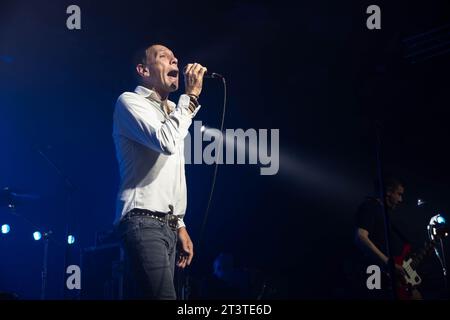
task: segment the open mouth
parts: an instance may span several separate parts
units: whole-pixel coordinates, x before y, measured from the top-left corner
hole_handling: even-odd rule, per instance
[[[166,74],[170,77],[177,78],[179,73],[179,71],[177,70],[173,70],[167,73],[169,74]]]

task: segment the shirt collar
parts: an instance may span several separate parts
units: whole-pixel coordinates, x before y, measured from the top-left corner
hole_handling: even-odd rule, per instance
[[[140,86],[140,85],[135,88],[135,93],[144,97],[155,101],[158,102],[159,106],[162,103],[157,93],[153,90],[146,88],[148,87]],[[167,99],[167,103],[171,108],[172,109],[176,107],[176,104],[173,102]]]

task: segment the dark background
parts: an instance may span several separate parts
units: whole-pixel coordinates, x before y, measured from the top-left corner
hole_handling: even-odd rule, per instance
[[[367,30],[366,25],[368,1],[299,1],[296,5],[282,1],[267,3],[252,1],[195,2],[135,1],[118,2],[100,1],[2,1],[0,9],[0,186],[39,195],[40,199],[17,206],[16,217],[5,207],[0,208],[0,223],[10,223],[12,231],[0,237],[0,291],[14,291],[27,300],[39,298],[43,243],[32,240],[32,232],[37,228],[55,232],[49,248],[48,298],[62,298],[66,199],[70,192],[70,224],[77,241],[71,249],[71,261],[76,263],[80,250],[94,245],[97,232],[111,230],[119,176],[111,136],[113,106],[120,93],[135,89],[130,58],[139,47],[162,42],[176,53],[181,66],[196,61],[225,76],[229,87],[225,128],[280,129],[280,170],[276,176],[261,176],[257,165],[221,165],[203,243],[189,272],[194,288],[211,271],[214,258],[221,252],[232,253],[237,267],[249,269],[260,278],[266,278],[274,298],[355,298],[353,276],[355,272],[353,238],[353,217],[358,204],[371,192],[375,171],[375,123],[382,124],[384,170],[403,178],[406,188],[405,203],[396,215],[406,233],[419,247],[426,238],[425,225],[434,214],[449,212],[448,87],[449,55],[443,55],[413,64],[405,56],[404,39],[450,23],[448,1],[376,1],[382,12],[382,30]],[[213,165],[187,165],[188,205],[186,220],[192,239],[197,243],[211,184]],[[207,80],[201,99],[203,107],[196,118],[211,127],[219,127],[222,102],[222,87],[219,81]],[[431,257],[424,267],[424,277],[428,278],[425,297],[443,297],[441,273],[436,257]],[[66,7],[72,4],[80,5],[82,29],[71,31],[66,28]],[[38,150],[56,164],[76,188],[70,191],[62,178]],[[415,206],[418,196],[428,201],[424,208]],[[182,89],[171,98],[176,102]]]

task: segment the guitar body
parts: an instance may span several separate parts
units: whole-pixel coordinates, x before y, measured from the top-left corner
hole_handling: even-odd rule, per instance
[[[417,272],[417,267],[423,256],[427,254],[433,246],[433,243],[429,242],[425,247],[419,255],[413,254],[411,248],[409,244],[404,245],[402,252],[400,256],[394,257],[395,264],[402,265],[404,272],[404,277],[399,276],[396,289],[398,298],[401,300],[410,300],[415,299],[413,294],[413,290],[419,286],[422,282],[421,278]],[[418,260],[418,255],[420,257]]]
[[[417,271],[421,263],[432,251],[435,248],[437,239],[448,236],[448,229],[445,225],[441,225],[439,228],[435,227],[429,230],[433,236],[430,236],[431,240],[426,242],[424,246],[421,250],[412,253],[412,247],[409,243],[404,244],[401,255],[393,257],[394,263],[402,267],[403,271],[403,275],[396,270],[396,283],[395,288],[398,300],[422,300],[422,297],[420,293],[417,289],[422,282],[422,280]]]
[[[397,297],[401,300],[412,300],[412,293],[411,293],[413,285],[406,280],[414,273],[418,276],[414,269],[410,276],[406,270],[409,269],[408,266],[412,260],[410,257],[412,250],[411,246],[408,243],[403,246],[402,252],[400,256],[395,256],[394,259],[395,264],[402,266],[405,270],[405,279],[397,279],[397,287],[396,285]]]

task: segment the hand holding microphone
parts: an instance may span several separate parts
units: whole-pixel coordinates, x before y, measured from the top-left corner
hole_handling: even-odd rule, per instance
[[[185,93],[189,95],[193,95],[198,98],[200,95],[202,90],[203,80],[204,76],[208,69],[197,63],[193,64],[188,64],[184,69],[185,92]]]

